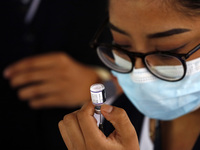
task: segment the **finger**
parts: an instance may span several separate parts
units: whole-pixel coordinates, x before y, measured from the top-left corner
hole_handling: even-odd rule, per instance
[[[10,82],[11,86],[15,88],[16,87],[22,86],[30,83],[39,82],[46,80],[51,79],[53,78],[53,80],[55,75],[56,77],[59,73],[59,72],[49,69],[43,69],[41,70],[36,70],[25,72],[21,72],[23,73],[16,74],[11,77]]]
[[[86,143],[90,143],[88,144],[92,147],[96,147],[95,146],[95,144],[100,143],[101,143],[101,140],[106,140],[106,139],[105,135],[101,132],[97,126],[95,119],[93,116],[94,114],[94,107],[91,101],[87,103],[86,103],[77,114],[77,119],[78,117],[79,124],[83,133]],[[98,140],[101,139],[100,141]],[[93,143],[94,145],[92,145]]]
[[[36,84],[32,85],[22,88],[18,91],[18,95],[21,100],[33,99],[39,96],[42,96],[51,94],[51,95],[55,93],[60,92],[61,87],[55,82],[44,82],[40,84]]]
[[[63,121],[65,126],[65,130],[66,130],[68,138],[69,138],[71,143],[70,144],[72,147],[72,149],[84,149],[85,145],[85,143],[84,138],[82,133],[78,122],[77,119],[76,115],[77,111],[75,112],[74,112],[65,116],[64,117]]]
[[[48,54],[37,56],[26,58],[17,62],[14,64],[5,69],[4,74],[4,75],[6,78],[10,78],[13,74],[15,74],[19,72],[23,72],[29,70],[37,68],[46,68],[50,66],[53,66],[57,63],[55,62],[65,61],[66,58],[64,53],[50,53],[52,54]]]
[[[69,136],[68,136],[66,128],[67,128],[65,125],[63,120],[61,120],[58,124],[59,130],[61,134],[63,140],[65,144],[69,150],[72,149],[72,146]]]
[[[46,95],[48,96],[43,96],[31,99],[30,101],[29,99],[29,106],[32,108],[37,109],[51,107],[62,107],[66,106],[62,104],[65,102],[61,103],[57,95]]]
[[[29,103],[30,107],[37,109],[45,107],[57,107],[74,108],[80,107],[82,106],[82,102],[75,102],[68,98],[68,94],[65,93],[67,92],[54,92],[56,93],[51,93],[44,96],[40,96],[29,100]]]
[[[115,129],[116,134],[117,134],[125,141],[130,139],[130,137],[135,137],[137,140],[137,135],[135,130],[129,118],[124,109],[115,107],[113,106],[108,105],[104,105],[101,107],[101,111],[104,117],[110,122],[111,122]]]

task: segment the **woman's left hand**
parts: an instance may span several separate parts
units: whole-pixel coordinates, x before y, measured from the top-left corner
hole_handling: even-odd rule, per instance
[[[82,109],[72,113],[65,116],[63,120],[59,122],[59,128],[64,141],[69,150],[139,150],[139,147],[137,135],[134,128],[131,123],[126,113],[123,109],[115,107],[108,105],[103,105],[101,109],[101,111],[103,115],[106,119],[112,123],[115,128],[115,131],[107,137],[100,131],[97,125],[97,123],[94,117],[93,116],[94,112],[94,108],[93,103],[89,102],[82,107]]]

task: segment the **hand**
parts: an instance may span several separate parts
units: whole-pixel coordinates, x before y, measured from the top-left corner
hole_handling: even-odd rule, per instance
[[[76,107],[83,104],[86,101],[90,99],[90,95],[89,90],[90,86],[98,81],[98,76],[93,69],[77,62],[64,53],[50,53],[42,55],[26,58],[8,67],[4,72],[5,77],[10,80],[11,87],[18,88],[18,95],[21,100],[25,100],[29,101],[30,106],[34,108],[47,107]]]
[[[59,128],[63,139],[65,143],[69,150],[139,150],[139,147],[138,140],[136,132],[129,119],[126,113],[123,109],[107,105],[103,105],[101,109],[101,111],[103,115],[106,119],[112,123],[115,128],[114,132],[107,137],[98,129],[96,121],[94,117],[93,116],[94,112],[94,108],[93,103],[89,102],[82,107],[81,110],[79,110],[70,114],[66,115],[63,120],[59,122]]]

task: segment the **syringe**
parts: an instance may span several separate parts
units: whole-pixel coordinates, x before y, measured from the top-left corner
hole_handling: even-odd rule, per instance
[[[101,110],[101,105],[106,101],[106,97],[105,88],[103,84],[93,84],[90,88],[91,97],[92,101],[95,106],[95,112],[97,115],[98,113],[100,117],[99,121],[100,119],[99,124],[99,128],[103,133],[103,129],[102,118],[101,112],[100,108]]]

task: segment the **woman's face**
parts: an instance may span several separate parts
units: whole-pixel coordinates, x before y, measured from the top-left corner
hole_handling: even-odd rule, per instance
[[[126,46],[127,51],[146,53],[154,51],[172,51],[175,53],[186,53],[196,46],[200,43],[200,16],[192,18],[182,13],[175,10],[171,5],[172,4],[167,4],[158,0],[110,0],[109,13],[112,35],[113,33],[114,42],[122,46]],[[189,60],[200,57],[200,49],[188,59]],[[144,66],[139,58],[136,62],[135,67],[139,68]]]

